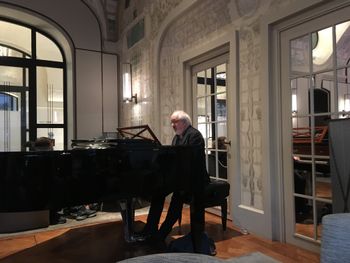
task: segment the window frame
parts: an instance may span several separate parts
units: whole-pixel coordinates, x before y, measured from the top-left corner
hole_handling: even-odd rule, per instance
[[[17,58],[19,57],[0,57],[0,66],[10,66],[22,68],[28,68],[28,77],[29,81],[28,86],[29,95],[28,102],[30,106],[29,111],[29,126],[27,129],[23,119],[22,120],[21,126],[25,128],[25,133],[29,132],[29,141],[35,141],[37,137],[37,128],[63,128],[63,145],[64,149],[68,148],[67,140],[68,136],[67,117],[68,116],[67,109],[67,70],[65,52],[58,42],[51,36],[47,33],[37,28],[18,21],[0,17],[0,20],[3,21],[23,26],[31,30],[31,43],[32,55],[29,57]],[[37,124],[37,78],[36,73],[38,67],[42,67],[59,68],[63,70],[63,124]],[[36,34],[37,32],[51,40],[59,49],[62,56],[62,62],[53,61],[41,59],[36,59]],[[26,138],[22,132],[21,141],[21,149],[25,151]],[[0,86],[4,86],[1,83]]]

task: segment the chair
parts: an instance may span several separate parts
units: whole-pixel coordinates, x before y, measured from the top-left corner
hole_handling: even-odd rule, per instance
[[[204,199],[204,205],[203,203],[204,208],[207,208],[217,206],[221,206],[221,216],[223,229],[224,231],[226,230],[227,222],[227,198],[229,194],[230,186],[230,184],[225,181],[223,181],[215,179],[211,179],[210,183],[207,185],[204,191],[205,196]],[[178,223],[180,227],[181,225],[182,217],[180,214],[180,218],[178,219]],[[190,202],[186,202],[187,204]]]

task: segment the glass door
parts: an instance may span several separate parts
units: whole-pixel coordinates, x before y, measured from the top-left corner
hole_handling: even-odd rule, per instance
[[[211,178],[227,181],[228,177],[227,168],[227,157],[229,141],[227,137],[227,87],[226,79],[228,55],[223,55],[220,57],[203,63],[199,65],[193,66],[192,71],[193,84],[195,97],[194,107],[195,119],[197,127],[202,134],[205,140],[205,148],[207,168]]]
[[[28,130],[28,111],[26,106],[28,103],[28,82],[27,80],[28,72],[27,68],[5,66],[0,66],[0,75],[2,83],[0,83],[0,151],[20,151],[25,148],[26,134]]]
[[[207,170],[212,179],[228,181],[228,171],[227,158],[230,142],[228,137],[227,126],[227,80],[226,80],[228,60],[228,55],[223,55],[220,57],[193,67],[192,72],[194,96],[195,100],[194,105],[194,118],[198,129],[203,135],[205,142],[205,150]],[[220,206],[209,210],[214,213],[219,213]]]
[[[336,11],[289,29],[282,33],[281,40],[282,109],[284,178],[285,208],[285,222],[287,242],[317,250],[322,238],[322,217],[333,212],[332,174],[330,163],[328,128],[331,120],[349,117],[349,87],[350,83],[348,73],[350,69],[350,24],[349,7]]]
[[[196,73],[196,86],[197,94],[196,99],[197,111],[197,118],[198,128],[204,136],[205,140],[207,167],[210,177],[222,180],[227,180],[227,145],[228,143],[227,134],[226,85],[226,62],[203,70]]]

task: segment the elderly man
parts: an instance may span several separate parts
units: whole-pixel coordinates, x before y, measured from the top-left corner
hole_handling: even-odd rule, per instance
[[[169,207],[166,218],[158,231],[158,227],[166,196],[170,193],[164,193],[153,196],[151,201],[151,205],[146,224],[142,232],[135,237],[140,241],[148,239],[154,239],[158,241],[163,241],[171,231],[173,226],[179,218],[182,212],[182,209],[186,196],[183,192],[173,192],[172,198]],[[175,135],[172,141],[172,145],[194,145],[199,146],[203,155],[203,162],[204,160],[204,139],[200,132],[191,125],[191,119],[188,114],[183,111],[176,111],[170,116],[171,124],[175,132]],[[204,172],[205,180],[209,181],[208,173]]]

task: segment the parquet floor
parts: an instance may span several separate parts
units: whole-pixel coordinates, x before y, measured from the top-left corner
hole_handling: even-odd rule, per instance
[[[84,226],[66,227],[59,229],[9,237],[2,237],[0,240],[0,262],[5,263],[9,262],[13,263],[20,262],[51,262],[49,263],[88,262],[109,263],[131,257],[161,252],[164,252],[164,247],[138,243],[134,244],[126,243],[123,238],[123,233],[121,221],[113,221]],[[218,216],[206,213],[206,231],[210,237],[214,239],[217,250],[217,257],[224,259],[243,255],[252,252],[258,251],[274,258],[282,262],[304,262],[310,263],[319,262],[319,255],[315,253],[293,246],[263,239],[250,234],[244,235],[232,227],[231,222],[228,222],[228,229],[222,232],[221,220]],[[189,208],[183,210],[182,224],[181,228],[176,225],[167,240],[167,243],[183,234],[186,234],[189,230]],[[146,220],[146,215],[141,215],[136,217],[136,228],[141,228]]]

